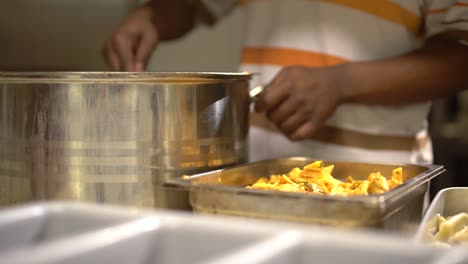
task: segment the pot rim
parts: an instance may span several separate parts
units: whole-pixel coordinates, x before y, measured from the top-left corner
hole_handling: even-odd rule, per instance
[[[59,81],[76,82],[90,81],[95,82],[176,82],[206,81],[205,82],[250,80],[253,74],[249,72],[109,72],[97,72],[74,71],[52,72],[44,72],[40,71],[34,72],[12,72],[0,72],[0,82],[8,81],[23,82],[39,81],[42,82],[55,82]]]

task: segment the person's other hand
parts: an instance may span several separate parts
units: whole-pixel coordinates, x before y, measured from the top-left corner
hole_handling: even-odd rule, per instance
[[[258,112],[265,112],[267,117],[287,136],[292,140],[302,140],[310,137],[322,127],[327,119],[334,113],[338,105],[343,103],[343,89],[347,82],[344,76],[343,66],[323,68],[311,68],[299,66],[291,66],[281,70],[274,79],[257,98],[255,109]]]
[[[150,57],[159,40],[159,36],[153,17],[153,8],[147,4],[138,8],[130,14],[117,30],[106,42],[103,48],[102,53],[112,70],[119,71],[143,71],[145,70]]]

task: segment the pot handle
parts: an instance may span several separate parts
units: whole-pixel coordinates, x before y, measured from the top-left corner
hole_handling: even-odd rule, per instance
[[[163,182],[162,185],[164,188],[176,190],[190,190],[191,185],[189,181],[185,182],[180,178],[175,178],[173,179],[168,179]]]
[[[261,85],[250,90],[249,93],[250,103],[256,104],[255,103],[257,99],[257,96],[261,93],[262,93],[265,87]]]

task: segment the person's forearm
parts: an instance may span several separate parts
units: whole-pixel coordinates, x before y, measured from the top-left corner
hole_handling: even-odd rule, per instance
[[[179,0],[152,0],[146,4],[153,8],[153,20],[157,28],[161,40],[172,40],[182,36],[193,28],[195,24],[196,10],[195,1]]]
[[[422,102],[450,95],[468,87],[468,47],[452,40],[435,39],[428,42],[424,48],[398,57],[378,61],[354,63],[342,66],[344,72],[343,76],[349,76],[349,87],[343,87],[344,96],[343,101],[347,103],[397,105]]]

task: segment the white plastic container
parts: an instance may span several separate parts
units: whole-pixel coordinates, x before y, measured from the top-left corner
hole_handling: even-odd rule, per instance
[[[95,231],[107,227],[132,220],[137,219],[142,216],[130,210],[110,210],[109,208],[78,203],[40,203],[16,207],[11,209],[5,209],[0,211],[0,252],[17,248],[28,247],[71,236]]]
[[[451,252],[422,245],[404,238],[381,233],[368,233],[275,221],[271,222],[263,220],[221,216],[202,216],[185,213],[166,211],[138,211],[128,208],[86,204],[66,203],[42,203],[0,211],[0,263],[36,264],[121,263],[143,264],[162,263],[224,263],[331,263],[363,264],[372,263],[427,263],[433,260],[442,260],[449,264],[457,262],[446,261]]]
[[[433,200],[425,213],[423,218],[420,224],[417,232],[415,237],[417,241],[423,242],[428,234],[427,235],[428,230],[435,229],[436,222],[432,221],[438,213],[439,214],[444,217],[452,216],[463,212],[468,213],[468,187],[454,187],[450,188],[447,188],[439,191]]]

